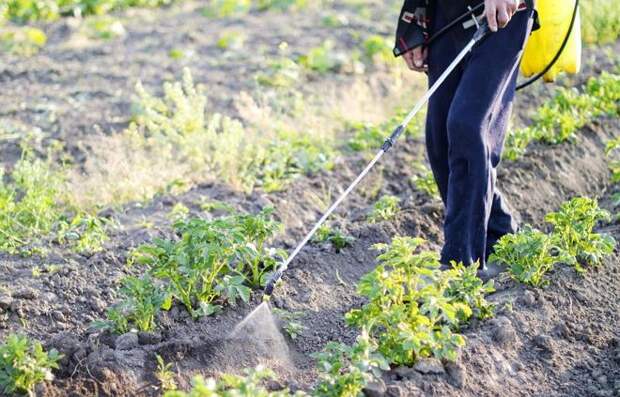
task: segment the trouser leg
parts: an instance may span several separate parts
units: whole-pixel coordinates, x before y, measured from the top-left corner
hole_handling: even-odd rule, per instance
[[[529,34],[530,26],[530,14],[523,12],[515,15],[507,27],[489,36],[474,49],[466,64],[448,113],[447,123],[448,145],[448,166],[449,170],[444,231],[446,241],[442,253],[442,258],[471,264],[479,260],[483,265],[486,258],[487,232],[493,209],[493,204],[497,199],[496,214],[493,218],[493,227],[502,223],[508,214],[503,207],[500,195],[495,193],[495,168],[499,162],[508,115],[510,106],[505,106],[504,99],[514,97],[514,80],[524,42]]]

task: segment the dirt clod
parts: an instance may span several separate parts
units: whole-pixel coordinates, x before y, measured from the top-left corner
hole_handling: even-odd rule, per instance
[[[380,379],[375,381],[368,384],[363,390],[363,392],[366,397],[385,397],[387,389],[384,381]]]
[[[416,363],[413,368],[417,371],[423,374],[431,375],[438,374],[444,374],[445,370],[440,360],[433,358],[423,358]]]
[[[135,348],[139,346],[139,338],[137,333],[133,332],[128,332],[118,337],[115,342],[115,346],[117,350],[130,350]]]

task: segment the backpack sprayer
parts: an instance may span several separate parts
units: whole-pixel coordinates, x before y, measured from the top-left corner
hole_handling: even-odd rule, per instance
[[[448,77],[472,49],[479,42],[490,32],[487,22],[483,17],[476,17],[475,13],[485,5],[482,3],[477,6],[469,9],[466,13],[458,17],[429,38],[424,44],[427,45],[470,16],[473,20],[466,23],[464,27],[475,25],[477,29],[472,38],[437,80],[414,106],[401,123],[384,142],[381,148],[365,168],[322,216],[305,236],[290,255],[276,270],[271,276],[266,285],[263,297],[264,302],[269,301],[275,286],[291,263],[322,225],[335,210],[356,187],[375,165],[392,147],[411,121]],[[575,24],[578,19],[578,10],[579,0],[575,0],[575,6],[568,31],[557,53],[546,66],[541,68],[535,75],[516,89],[521,89],[533,83],[547,74],[561,57],[570,40]]]

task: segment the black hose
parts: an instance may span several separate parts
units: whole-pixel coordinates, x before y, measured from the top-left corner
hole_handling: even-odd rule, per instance
[[[568,31],[561,46],[556,54],[552,60],[544,69],[544,70],[532,77],[526,81],[518,85],[516,89],[518,91],[525,88],[529,86],[540,79],[555,65],[561,56],[567,45],[574,28],[575,23],[577,18],[579,6],[579,0],[575,0],[575,6],[572,17],[571,22],[569,26]]]

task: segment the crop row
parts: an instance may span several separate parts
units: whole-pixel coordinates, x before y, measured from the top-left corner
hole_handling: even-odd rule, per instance
[[[595,118],[603,115],[616,116],[620,115],[620,75],[606,72],[598,76],[590,78],[581,93],[575,88],[560,88],[552,99],[545,102],[537,111],[530,126],[515,131],[509,134],[506,142],[506,146],[503,157],[508,160],[515,160],[522,156],[531,142],[538,141],[547,144],[556,144],[574,140],[576,132]]]

